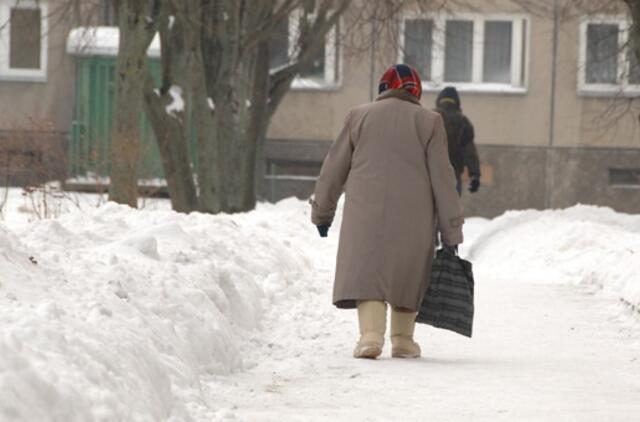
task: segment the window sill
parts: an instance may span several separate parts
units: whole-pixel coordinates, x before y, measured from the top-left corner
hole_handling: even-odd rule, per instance
[[[449,83],[445,83],[436,85],[428,82],[423,82],[423,91],[428,92],[440,92],[445,86],[455,86],[460,93],[479,94],[485,94],[524,95],[528,93],[528,87],[517,87],[501,84],[471,84]]]
[[[47,83],[47,75],[36,75],[4,74],[0,74],[0,81],[5,82],[19,82],[42,83]]]
[[[318,178],[317,176],[295,175],[287,175],[289,174],[279,175],[267,174],[263,177],[268,180],[292,181],[311,182],[316,182]]]
[[[617,97],[626,98],[631,98],[640,96],[640,88],[622,88],[621,86],[617,86],[586,86],[579,88],[578,95],[584,97],[590,97],[613,98]]]
[[[335,83],[323,81],[317,79],[307,78],[297,78],[293,80],[291,86],[291,90],[296,91],[328,92],[333,92],[338,91],[341,87],[340,83]]]
[[[640,185],[628,185],[616,184],[612,184],[614,185],[609,185],[612,189],[625,190],[640,190]]]

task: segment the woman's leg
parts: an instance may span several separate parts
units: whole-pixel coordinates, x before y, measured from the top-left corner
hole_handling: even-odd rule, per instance
[[[354,351],[354,357],[374,359],[381,355],[384,342],[384,337],[386,329],[386,303],[382,301],[360,301],[357,305],[358,311],[359,327],[361,337]]]
[[[415,324],[415,319],[417,315],[415,311],[402,308],[394,308],[391,315],[391,331],[392,353],[392,357],[403,358],[415,358],[420,357],[421,351],[420,347],[413,339]]]

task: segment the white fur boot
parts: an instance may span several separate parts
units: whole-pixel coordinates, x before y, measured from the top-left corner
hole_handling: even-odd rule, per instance
[[[393,309],[391,316],[391,331],[392,353],[392,357],[397,358],[418,358],[421,354],[420,346],[413,340],[415,325],[415,319],[418,313],[412,312],[405,312]]]
[[[359,325],[361,337],[355,349],[353,354],[355,358],[363,358],[374,359],[381,355],[384,342],[384,337],[386,329],[386,303],[379,301],[362,301],[358,303],[358,311]]]

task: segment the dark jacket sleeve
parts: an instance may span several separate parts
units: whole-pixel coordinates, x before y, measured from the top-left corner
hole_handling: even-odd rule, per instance
[[[350,111],[345,120],[344,126],[333,143],[322,165],[319,177],[316,183],[314,194],[314,198],[310,201],[312,206],[312,212],[311,217],[312,223],[316,225],[331,224],[333,220],[338,200],[342,193],[351,167],[351,161],[353,149],[353,144],[351,138],[351,113]]]
[[[470,177],[481,177],[479,158],[474,140],[475,136],[474,127],[466,116],[463,118],[462,139],[462,155],[464,164],[468,169]]]
[[[447,136],[442,118],[438,116],[435,122],[434,129],[427,143],[426,154],[427,166],[431,181],[437,213],[437,218],[443,241],[446,245],[457,245],[463,242],[462,226],[464,222],[463,214],[459,196],[455,188],[456,184],[456,178],[448,156]]]

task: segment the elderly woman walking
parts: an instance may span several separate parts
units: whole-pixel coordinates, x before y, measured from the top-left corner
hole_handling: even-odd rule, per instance
[[[420,348],[413,338],[416,315],[428,286],[434,251],[436,221],[445,245],[454,246],[462,243],[462,210],[456,190],[456,179],[448,157],[447,137],[441,116],[420,106],[421,82],[417,71],[406,64],[391,66],[384,74],[379,85],[380,94],[374,102],[356,107],[347,114],[343,128],[334,142],[323,164],[312,201],[312,222],[316,225],[321,236],[325,237],[333,221],[338,200],[344,190],[346,197],[339,243],[333,298],[334,305],[341,309],[357,308],[361,336],[354,351],[354,357],[376,359],[382,352],[386,327],[387,303],[391,308],[391,329],[392,357],[413,358],[420,356]]]

